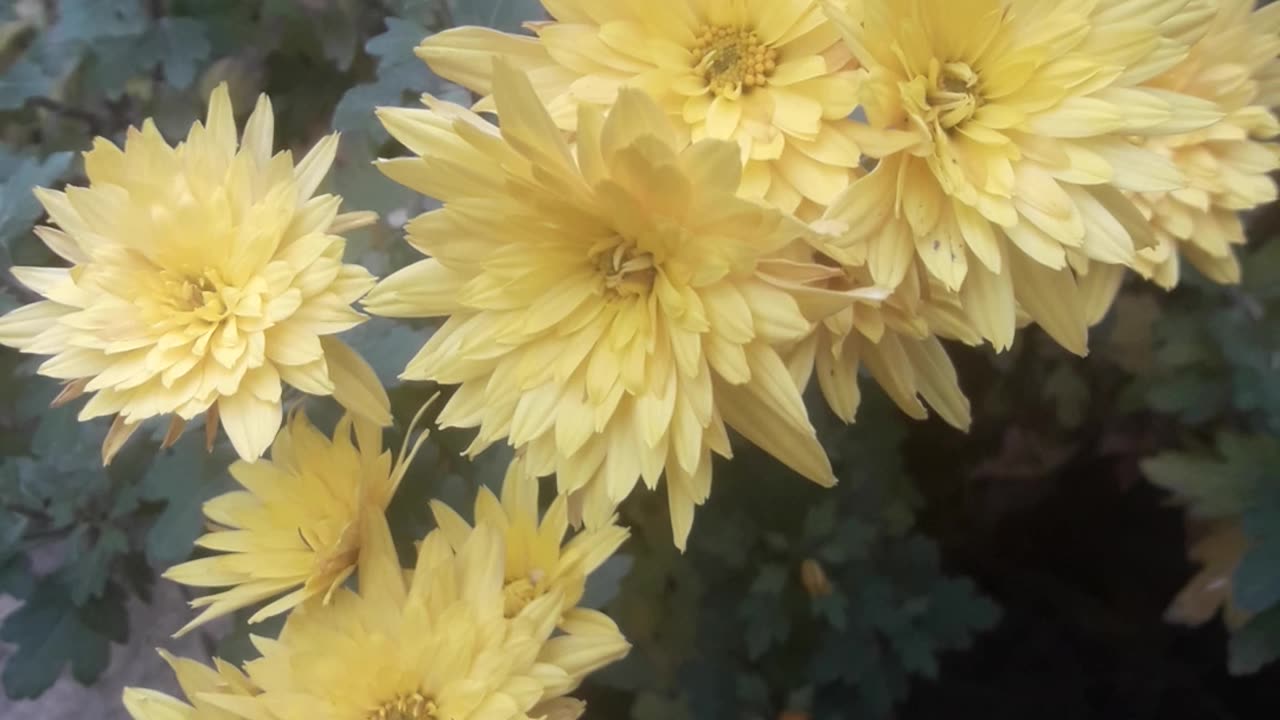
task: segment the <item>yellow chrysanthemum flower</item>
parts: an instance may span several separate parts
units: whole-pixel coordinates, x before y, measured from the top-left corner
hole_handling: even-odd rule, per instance
[[[427,432],[421,434],[411,449],[407,440],[398,460],[382,449],[382,430],[363,419],[346,416],[339,421],[331,441],[311,425],[304,413],[297,412],[275,438],[270,460],[240,461],[230,466],[230,473],[243,488],[207,501],[203,510],[215,529],[197,540],[196,545],[223,553],[173,566],[163,577],[195,587],[229,587],[224,591],[195,599],[191,606],[205,609],[177,634],[182,634],[211,620],[272,597],[283,595],[256,612],[249,620],[256,623],[319,597],[326,602],[354,571],[361,555],[362,524],[382,516]]]
[[[568,497],[558,494],[543,518],[538,515],[538,480],[529,473],[522,458],[518,458],[509,466],[501,490],[501,500],[485,486],[479,490],[474,509],[475,523],[497,528],[502,532],[506,545],[505,584],[505,608],[508,616],[513,616],[532,600],[553,590],[562,592],[566,608],[575,607],[582,597],[587,576],[614,554],[628,536],[628,531],[612,522],[602,527],[579,531],[566,543],[564,537],[569,525]],[[456,511],[438,500],[433,500],[430,505],[437,524],[455,550],[464,544],[474,529]]]
[[[38,372],[68,382],[56,403],[93,392],[79,417],[117,416],[102,450],[106,463],[144,419],[173,415],[165,444],[175,441],[189,419],[206,412],[211,436],[220,421],[240,457],[252,461],[264,452],[280,426],[282,384],[313,394],[328,395],[380,425],[390,423],[387,398],[370,366],[333,335],[361,323],[365,317],[349,307],[375,283],[364,268],[341,263],[345,242],[337,233],[369,221],[369,213],[338,214],[341,197],[314,194],[334,158],[338,136],[324,138],[296,167],[287,151],[272,155],[273,113],[267,97],[261,97],[239,141],[226,86],[220,86],[211,96],[207,122],[194,124],[185,142],[170,148],[150,120],[129,132],[123,151],[101,137],[84,157],[89,186],[36,193],[58,229],[43,226],[36,231],[49,248],[72,264],[70,268],[16,267],[13,273],[23,284],[46,298],[0,317],[0,342],[30,353],[51,355]]]
[[[612,556],[629,535],[627,530],[612,523],[599,528],[582,530],[562,544],[568,525],[568,504],[566,495],[558,495],[540,520],[538,506],[539,482],[526,470],[524,459],[518,458],[510,466],[503,483],[500,499],[484,486],[479,490],[474,509],[476,527],[498,529],[505,544],[504,581],[504,612],[507,618],[516,616],[533,601],[549,593],[557,593],[562,599],[564,614],[560,622],[566,626],[598,627],[597,636],[603,642],[612,622],[595,610],[577,607],[584,593],[587,576]],[[432,500],[431,508],[440,532],[455,551],[461,551],[476,530],[451,508],[438,500]],[[628,646],[622,634],[614,630],[612,644],[621,654]],[[571,678],[572,691],[592,667]]]
[[[1120,191],[1175,191],[1185,184],[1176,167],[1157,153],[1133,146],[1128,137],[1178,134],[1206,127],[1221,117],[1212,102],[1140,84],[1170,68],[1187,54],[1184,39],[1213,14],[1208,0],[1044,2],[1040,0],[860,0],[844,4],[825,3],[862,65],[871,71],[860,93],[869,125],[856,133],[863,150],[883,158],[872,173],[854,183],[833,205],[833,215],[851,224],[843,245],[865,244],[871,275],[878,284],[896,288],[916,259],[950,291],[956,292],[974,327],[1000,350],[1012,344],[1019,305],[1069,351],[1086,352],[1086,312],[1072,271],[1093,262],[1133,264],[1136,250],[1153,242],[1148,224]]]
[[[625,642],[619,650],[612,635],[602,641],[595,627],[560,626],[561,632],[552,638],[563,605],[559,593],[543,594],[510,619],[504,615],[503,543],[497,529],[481,526],[455,555],[439,532],[432,533],[421,543],[415,571],[402,573],[384,521],[365,525],[364,553],[359,568],[359,594],[340,587],[328,605],[308,605],[291,613],[277,640],[255,639],[262,657],[247,663],[244,670],[260,693],[253,696],[204,693],[205,701],[249,720],[438,720],[444,718],[524,719],[537,714],[533,708],[564,693],[574,678],[627,652]]]
[[[1280,168],[1280,146],[1268,141],[1280,134],[1280,124],[1271,108],[1261,101],[1259,75],[1280,55],[1280,6],[1270,5],[1253,13],[1253,0],[1216,0],[1217,14],[1208,25],[1206,34],[1191,47],[1190,54],[1180,64],[1149,81],[1146,85],[1213,101],[1228,115],[1210,128],[1187,134],[1144,139],[1143,146],[1168,158],[1181,171],[1189,186],[1168,192],[1136,193],[1131,197],[1154,227],[1157,246],[1139,251],[1135,269],[1165,288],[1178,284],[1180,254],[1208,278],[1221,283],[1239,283],[1241,270],[1233,248],[1247,241],[1238,213],[1275,200],[1278,194],[1269,173]]]
[[[968,326],[958,303],[939,286],[922,293],[917,284],[930,281],[912,268],[898,291],[881,301],[869,299],[851,304],[848,308],[822,321],[815,333],[813,365],[822,394],[835,414],[846,422],[854,422],[861,395],[858,385],[858,370],[863,367],[905,414],[917,420],[927,418],[926,401],[948,424],[965,431],[971,424],[970,404],[959,386],[957,373],[938,335],[976,345],[982,339]],[[872,284],[866,265],[841,265],[830,287],[839,290],[865,288]]]
[[[796,342],[808,335],[814,320],[842,308],[849,298],[800,287],[771,273],[762,260],[810,230],[768,206],[736,197],[741,165],[735,145],[712,138],[683,146],[660,108],[640,91],[624,89],[606,117],[594,107],[581,106],[575,156],[524,76],[501,61],[495,69],[494,90],[501,131],[464,109],[428,97],[429,110],[385,109],[379,113],[390,133],[420,156],[379,163],[386,175],[445,204],[408,224],[408,242],[431,257],[385,278],[364,300],[374,314],[407,317],[449,316],[402,376],[461,385],[438,418],[441,426],[480,427],[471,454],[504,438],[525,455],[530,472],[539,477],[556,472],[561,492],[572,494],[589,527],[602,527],[642,476],[651,489],[664,474],[676,542],[683,547],[695,509],[710,493],[712,453],[730,456],[726,424],[813,481],[833,484],[832,470],[775,344]]]
[[[859,77],[836,29],[825,19],[818,0],[661,0],[643,5],[593,0],[543,0],[554,22],[529,23],[537,39],[472,27],[457,28],[428,37],[416,52],[439,74],[487,96],[492,90],[492,57],[504,57],[528,71],[539,96],[562,129],[576,129],[578,103],[613,104],[622,88],[639,88],[653,97],[673,121],[677,132],[696,141],[704,137],[737,141],[746,162],[742,175],[743,192],[789,212],[825,205],[851,181],[861,156],[849,133]],[[493,109],[491,98],[484,98],[476,109]]]
[[[232,665],[218,658],[214,658],[215,668],[210,668],[192,660],[175,657],[161,649],[160,654],[172,669],[186,698],[186,702],[155,690],[127,687],[123,693],[123,705],[133,720],[236,720],[236,716],[212,704],[203,697],[207,692],[231,696],[250,697],[256,693],[256,689],[245,675]]]

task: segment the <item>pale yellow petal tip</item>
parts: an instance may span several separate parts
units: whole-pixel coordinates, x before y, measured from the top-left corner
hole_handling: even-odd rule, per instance
[[[115,457],[127,441],[140,427],[140,423],[135,422],[131,423],[126,421],[122,415],[117,415],[110,428],[102,444],[101,453],[103,466],[109,466]]]
[[[817,234],[825,239],[838,240],[846,236],[849,232],[851,228],[850,224],[845,221],[832,218],[824,218],[811,222],[809,225],[810,229]]]
[[[340,214],[336,216],[328,229],[329,233],[339,235],[374,225],[379,221],[378,213],[371,211],[353,211]]]

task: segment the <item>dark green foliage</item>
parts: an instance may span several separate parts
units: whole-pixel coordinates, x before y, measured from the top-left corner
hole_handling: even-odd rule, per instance
[[[54,684],[65,665],[70,665],[72,678],[83,684],[92,683],[105,668],[110,656],[110,643],[124,643],[128,636],[128,619],[123,596],[116,588],[100,597],[81,604],[74,602],[71,591],[56,579],[47,578],[37,585],[22,607],[7,617],[0,629],[0,639],[17,645],[17,652],[5,665],[2,677],[6,693],[13,699],[35,698]]]
[[[1153,411],[1175,417],[1185,428],[1177,434],[1183,449],[1162,451],[1142,464],[1146,476],[1186,505],[1190,516],[1239,522],[1248,544],[1232,575],[1231,598],[1236,608],[1252,616],[1230,643],[1230,669],[1237,673],[1251,673],[1280,656],[1280,637],[1276,612],[1280,607],[1280,458],[1280,374],[1274,361],[1280,348],[1280,292],[1280,244],[1270,240],[1253,249],[1244,260],[1245,280],[1239,288],[1220,288],[1196,279],[1173,296],[1155,325],[1151,367],[1133,383]]]
[[[631,710],[633,718],[681,716],[704,718],[775,717],[787,710],[811,712],[817,717],[889,717],[895,704],[907,695],[912,677],[935,677],[939,653],[968,647],[974,633],[995,625],[999,611],[968,580],[948,576],[940,567],[936,545],[914,530],[917,496],[901,462],[904,420],[878,393],[865,400],[856,428],[829,427],[822,434],[842,482],[833,490],[818,489],[742,443],[738,458],[718,466],[714,498],[698,513],[688,551],[683,557],[671,547],[663,500],[650,496],[633,499],[623,512],[638,536],[628,547],[636,562],[610,609],[637,648],[627,660],[600,674],[599,682],[640,694]],[[801,567],[816,564],[829,586],[815,588]]]
[[[920,680],[937,678],[948,652],[963,650],[1001,614],[974,582],[956,573],[920,525],[943,534],[961,513],[945,502],[924,512],[919,486],[966,488],[973,477],[1045,482],[1117,423],[1143,423],[1144,431],[1123,433],[1128,454],[1151,456],[1142,468],[1200,518],[1239,521],[1250,541],[1233,575],[1234,601],[1253,616],[1231,637],[1230,669],[1254,673],[1280,653],[1280,377],[1275,360],[1280,345],[1280,245],[1271,242],[1250,254],[1244,286],[1225,290],[1197,281],[1173,294],[1126,292],[1111,320],[1094,334],[1094,359],[1073,361],[1035,337],[983,366],[985,385],[962,373],[980,420],[970,438],[946,429],[945,448],[977,448],[954,458],[911,458],[911,450],[939,429],[909,422],[870,388],[855,428],[827,421],[819,397],[809,399],[842,482],[833,491],[816,488],[740,442],[737,459],[717,464],[714,497],[698,514],[686,554],[672,547],[663,494],[640,491],[622,510],[634,538],[590,580],[583,604],[608,610],[636,647],[628,659],[587,681],[592,716],[672,720],[683,718],[774,718],[791,711],[817,718],[887,718]],[[60,263],[29,232],[42,213],[31,188],[84,182],[77,157],[97,134],[119,143],[128,127],[152,116],[170,140],[181,139],[217,82],[227,81],[242,118],[259,92],[269,92],[277,113],[277,146],[301,151],[330,130],[343,131],[343,143],[327,188],[344,196],[346,210],[376,210],[382,221],[349,236],[347,258],[383,276],[419,257],[400,240],[402,224],[431,204],[382,177],[370,161],[402,152],[375,120],[375,105],[413,105],[422,92],[467,105],[470,93],[438,78],[412,52],[424,35],[469,22],[514,31],[542,14],[537,0],[50,0],[16,5],[0,0],[0,307],[4,311],[35,299],[7,273],[11,265]],[[39,360],[0,349],[0,591],[22,601],[0,628],[0,639],[17,647],[2,672],[9,697],[35,698],[67,669],[78,682],[93,683],[108,663],[112,644],[127,642],[127,607],[149,599],[160,572],[191,555],[204,501],[231,486],[226,448],[205,453],[202,428],[194,427],[172,450],[158,450],[159,425],[140,432],[105,471],[98,452],[108,421],[77,422],[78,404],[50,411],[58,386],[34,373]],[[421,450],[388,513],[399,546],[406,554],[432,523],[426,501],[438,497],[468,515],[479,484],[499,485],[509,455],[496,448],[472,464],[461,457],[471,433],[437,430]],[[396,378],[432,330],[431,324],[376,319],[346,335],[390,388],[396,424],[386,442],[398,449],[408,420],[436,389]],[[249,634],[274,635],[281,620],[249,626],[251,608],[237,615],[233,631],[208,643],[220,657],[238,661],[253,656]],[[339,413],[331,403],[312,401],[307,412],[327,430]]]

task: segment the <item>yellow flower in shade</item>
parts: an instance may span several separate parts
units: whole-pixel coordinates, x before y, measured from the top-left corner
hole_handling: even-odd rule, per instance
[[[617,656],[601,658],[602,663],[612,662],[625,654],[629,646],[607,617],[592,609],[576,607],[583,596],[587,576],[612,556],[629,535],[627,530],[612,523],[599,528],[581,530],[567,542],[562,542],[568,526],[568,504],[566,495],[558,495],[540,520],[538,506],[538,480],[528,473],[522,457],[511,464],[503,483],[500,499],[487,488],[481,488],[474,507],[476,527],[498,529],[505,544],[504,581],[504,614],[509,618],[516,616],[533,601],[549,593],[559,594],[565,609],[561,624],[571,627],[592,627],[598,641],[604,643],[610,634]],[[451,508],[437,500],[432,500],[431,508],[440,532],[455,551],[461,551],[476,530]],[[572,690],[586,673],[597,668],[583,667],[565,691]]]
[[[1277,199],[1276,187],[1269,174],[1280,167],[1280,146],[1268,141],[1280,134],[1280,122],[1260,97],[1260,74],[1273,63],[1280,52],[1280,7],[1270,6],[1254,12],[1252,0],[1216,0],[1217,13],[1183,62],[1147,82],[1147,86],[1186,94],[1217,103],[1227,116],[1207,129],[1169,137],[1145,138],[1142,145],[1169,159],[1181,171],[1189,186],[1166,192],[1136,193],[1131,197],[1154,227],[1157,246],[1139,251],[1136,270],[1168,289],[1178,283],[1180,255],[1216,283],[1235,283],[1240,281],[1240,266],[1233,249],[1247,240],[1238,213]]]
[[[45,299],[0,317],[0,342],[30,353],[51,355],[38,372],[67,382],[58,403],[92,392],[79,419],[116,415],[102,451],[106,463],[142,421],[157,416],[173,416],[164,442],[175,442],[188,420],[206,412],[211,440],[219,421],[241,458],[253,461],[266,450],[281,423],[283,384],[311,394],[329,395],[377,424],[390,424],[387,398],[370,366],[333,335],[361,323],[365,317],[349,307],[375,283],[365,268],[342,264],[345,241],[335,233],[370,222],[370,213],[338,214],[341,197],[315,194],[335,155],[337,135],[326,137],[295,166],[288,151],[272,155],[273,113],[267,97],[261,97],[239,141],[226,86],[219,86],[211,96],[207,122],[194,124],[185,142],[170,148],[150,120],[130,132],[123,150],[101,137],[84,157],[89,186],[36,192],[55,226],[36,229],[45,245],[72,264],[70,268],[16,267],[14,276]]]
[[[1186,184],[1176,166],[1160,154],[1134,145],[1127,138],[1184,133],[1206,127],[1221,117],[1212,102],[1143,84],[1186,57],[1187,40],[1214,12],[1208,0],[1045,2],[1039,0],[862,0],[825,6],[869,75],[860,91],[869,125],[855,133],[864,152],[883,158],[869,175],[856,181],[831,207],[832,216],[850,223],[842,247],[864,245],[870,273],[877,284],[896,288],[917,259],[948,290],[956,293],[972,325],[1000,350],[1012,344],[1019,306],[1071,352],[1086,353],[1086,313],[1073,272],[1090,263],[1133,264],[1137,249],[1154,243],[1148,224],[1121,191],[1176,191]]]
[[[910,418],[925,419],[928,413],[922,399],[948,423],[964,431],[972,424],[969,403],[959,386],[957,373],[938,335],[977,345],[982,339],[969,327],[957,302],[939,287],[933,287],[923,301],[915,284],[929,281],[912,269],[899,291],[881,301],[863,300],[824,320],[815,332],[814,367],[820,390],[835,414],[846,422],[854,422],[861,395],[858,386],[858,370],[863,367],[888,395]],[[832,281],[833,289],[869,287],[870,279],[865,266],[841,266],[841,274]]]
[[[676,542],[683,547],[695,508],[710,492],[712,453],[730,456],[726,424],[816,483],[833,484],[832,470],[775,344],[796,342],[809,334],[813,322],[850,302],[836,293],[812,293],[770,273],[762,260],[810,230],[768,206],[735,197],[741,166],[735,145],[712,138],[682,146],[659,107],[639,91],[624,89],[606,117],[594,107],[581,106],[575,155],[547,114],[526,78],[504,62],[496,65],[494,87],[501,131],[464,109],[428,98],[428,110],[384,109],[379,113],[388,130],[419,156],[380,162],[386,175],[445,204],[408,224],[408,241],[430,257],[387,277],[364,301],[373,314],[404,317],[448,316],[402,376],[461,385],[438,417],[441,426],[480,427],[471,454],[504,438],[524,456],[530,472],[539,478],[553,472],[590,528],[604,526],[641,477],[653,489],[664,474]]]
[[[244,674],[232,665],[218,658],[214,658],[215,668],[210,668],[192,660],[175,657],[161,649],[160,654],[172,669],[186,698],[186,702],[153,690],[129,687],[123,691],[123,705],[133,720],[235,720],[237,716],[210,703],[202,697],[207,693],[217,693],[230,696],[250,697],[256,693],[256,689]]]
[[[851,181],[861,156],[849,133],[859,75],[835,27],[827,21],[817,0],[659,0],[645,4],[575,0],[543,0],[554,22],[529,23],[537,38],[471,27],[455,28],[427,38],[416,52],[439,74],[487,96],[492,90],[492,57],[504,57],[528,71],[539,96],[560,128],[576,129],[578,103],[613,104],[622,88],[640,88],[652,96],[673,121],[677,133],[695,140],[707,137],[737,141],[746,162],[742,174],[743,192],[790,212],[825,205]],[[476,109],[493,109],[491,97],[484,98]]]
[[[353,572],[361,556],[362,526],[373,516],[381,518],[426,434],[422,433],[411,449],[407,440],[398,460],[382,449],[382,430],[363,419],[347,416],[339,420],[332,439],[323,436],[300,411],[279,431],[268,459],[234,462],[230,475],[244,488],[207,501],[203,510],[215,529],[197,540],[196,545],[221,553],[174,566],[163,575],[170,580],[197,587],[229,587],[224,591],[197,598],[191,606],[204,609],[178,636],[211,620],[272,597],[279,597],[256,612],[249,622],[257,622],[289,610],[316,597],[326,603]]]
[[[528,471],[522,458],[518,458],[510,466],[503,483],[500,499],[487,488],[480,488],[474,508],[475,522],[500,529],[506,544],[505,584],[507,616],[516,614],[533,599],[553,590],[563,592],[565,607],[574,608],[582,598],[587,576],[614,554],[628,536],[629,531],[610,522],[606,526],[579,531],[567,542],[563,542],[569,519],[567,496],[558,495],[540,520],[538,504],[538,481]],[[460,548],[474,530],[456,511],[438,500],[432,500],[431,507],[437,525],[454,548]]]
[[[537,705],[561,696],[573,676],[618,654],[611,641],[598,643],[592,627],[565,627],[552,638],[563,605],[559,593],[543,594],[510,619],[504,615],[503,543],[498,530],[481,526],[455,554],[438,531],[428,535],[420,545],[416,567],[410,575],[401,571],[385,522],[367,523],[358,579],[359,594],[344,587],[337,590],[329,605],[307,605],[290,614],[277,640],[255,639],[262,657],[246,663],[245,672],[260,692],[254,696],[206,693],[201,698],[248,720],[362,720],[525,719]]]

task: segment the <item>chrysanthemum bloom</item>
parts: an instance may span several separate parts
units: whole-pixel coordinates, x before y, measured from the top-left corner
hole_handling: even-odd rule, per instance
[[[1193,45],[1189,55],[1178,65],[1147,82],[1147,86],[1190,95],[1217,103],[1227,116],[1205,130],[1169,137],[1146,138],[1142,145],[1170,159],[1186,179],[1188,186],[1169,192],[1135,193],[1132,198],[1154,227],[1157,247],[1139,251],[1135,269],[1165,288],[1172,288],[1179,279],[1179,255],[1210,279],[1220,283],[1239,283],[1241,270],[1233,248],[1246,242],[1239,213],[1277,199],[1276,186],[1268,174],[1280,167],[1280,146],[1268,141],[1280,134],[1280,125],[1271,108],[1261,101],[1259,75],[1280,55],[1280,6],[1271,5],[1254,13],[1252,0],[1217,0],[1217,12],[1203,38]]]
[[[868,300],[855,303],[820,323],[815,333],[814,368],[822,394],[835,414],[846,422],[854,422],[861,395],[858,383],[858,370],[863,367],[900,409],[915,420],[929,416],[922,399],[950,425],[967,431],[971,422],[970,405],[959,385],[957,373],[938,335],[972,344],[982,341],[968,325],[958,304],[939,287],[923,293],[916,285],[930,280],[912,268],[899,290],[882,301]],[[842,275],[832,281],[835,289],[867,287],[872,283],[865,266],[841,266]]]
[[[205,609],[177,635],[218,617],[272,597],[282,596],[257,611],[249,620],[256,623],[318,597],[326,603],[353,572],[361,556],[362,524],[383,515],[426,432],[421,434],[412,449],[406,444],[396,461],[382,447],[382,430],[363,419],[346,416],[339,421],[331,441],[315,428],[300,411],[278,433],[269,460],[239,461],[230,467],[231,476],[244,488],[207,501],[203,510],[215,529],[197,540],[196,545],[223,553],[174,566],[163,575],[170,580],[197,587],[229,587],[224,591],[195,599],[191,606]]]
[[[825,3],[860,63],[871,71],[860,92],[869,125],[856,133],[863,151],[884,158],[832,204],[838,215],[852,222],[845,245],[866,244],[871,275],[878,284],[896,288],[916,258],[948,289],[957,293],[974,326],[999,349],[1008,348],[1015,332],[1017,304],[1071,352],[1086,352],[1086,317],[1072,269],[1092,262],[1133,264],[1137,248],[1153,243],[1148,223],[1120,191],[1176,191],[1185,184],[1176,167],[1158,153],[1133,146],[1128,137],[1178,134],[1206,127],[1221,117],[1212,102],[1140,84],[1170,68],[1187,54],[1183,39],[1213,14],[1208,0],[1049,2],[1037,0],[863,0],[843,6]]]
[[[202,696],[206,693],[217,693],[225,695],[248,697],[256,693],[256,689],[244,674],[232,665],[218,658],[214,658],[215,668],[210,668],[192,660],[175,657],[161,649],[160,654],[171,667],[186,698],[186,702],[154,690],[129,687],[123,691],[123,703],[126,710],[134,720],[234,720],[236,716],[210,703]]]
[[[30,353],[51,355],[38,372],[68,383],[56,403],[92,392],[79,419],[116,415],[102,452],[106,463],[141,422],[155,416],[172,415],[166,443],[176,441],[187,421],[205,412],[211,439],[219,421],[242,459],[255,460],[265,451],[281,424],[283,384],[311,394],[329,395],[377,424],[390,423],[387,398],[371,368],[333,334],[360,324],[365,317],[349,307],[375,283],[365,268],[341,263],[345,242],[337,233],[369,221],[369,213],[337,214],[341,199],[332,195],[313,196],[334,158],[337,135],[322,140],[295,168],[289,151],[272,155],[273,113],[267,97],[261,97],[239,141],[226,86],[213,92],[206,123],[194,125],[185,142],[170,148],[150,120],[129,132],[123,151],[101,137],[84,157],[89,186],[36,192],[56,227],[37,228],[40,238],[73,267],[17,267],[14,276],[45,299],[0,317],[0,342]]]
[[[539,703],[556,697],[583,666],[598,665],[600,657],[616,657],[616,648],[606,643],[594,643],[591,629],[560,626],[563,633],[552,637],[563,605],[557,592],[541,596],[512,618],[504,616],[503,544],[497,530],[481,526],[455,555],[438,531],[429,535],[420,546],[416,569],[408,576],[401,571],[386,523],[371,523],[365,528],[367,553],[360,559],[358,594],[345,587],[338,589],[329,605],[308,605],[291,612],[277,640],[256,639],[262,657],[246,664],[245,671],[260,693],[255,696],[204,694],[203,699],[249,720],[437,720],[448,719],[503,720],[528,718]]]
[[[826,204],[851,181],[861,155],[849,135],[859,75],[835,27],[827,21],[817,0],[659,0],[644,4],[574,0],[543,0],[554,21],[528,24],[536,38],[471,27],[453,29],[428,37],[416,52],[440,75],[487,96],[492,92],[492,57],[504,57],[529,72],[537,93],[561,128],[576,129],[578,103],[614,104],[621,88],[639,88],[654,97],[673,122],[677,134],[696,140],[707,137],[737,141],[746,164],[742,174],[744,194],[763,198],[787,212]],[[492,99],[486,96],[476,109],[492,109]]]
[[[402,377],[461,385],[438,418],[441,426],[480,427],[471,454],[503,438],[525,455],[530,472],[540,477],[554,472],[590,527],[603,527],[640,478],[652,489],[664,473],[676,542],[683,547],[695,506],[708,498],[713,453],[730,456],[726,424],[816,483],[833,484],[831,468],[775,345],[807,337],[814,321],[844,305],[816,307],[825,301],[768,272],[761,260],[809,230],[771,207],[736,197],[741,167],[736,145],[713,138],[683,146],[659,107],[638,90],[623,89],[607,117],[586,104],[580,108],[576,156],[544,110],[527,79],[506,63],[496,65],[494,88],[501,131],[462,108],[428,98],[429,110],[385,109],[379,113],[387,129],[420,157],[380,162],[386,175],[445,204],[409,223],[408,242],[431,257],[385,278],[364,301],[373,314],[404,317],[450,316],[409,364]]]
[[[479,490],[474,509],[475,523],[497,528],[502,533],[506,544],[505,583],[505,609],[508,616],[513,616],[532,600],[553,590],[562,592],[566,608],[574,608],[582,598],[586,577],[614,554],[628,536],[628,531],[612,522],[601,527],[581,530],[565,543],[564,537],[569,525],[568,501],[566,495],[558,495],[540,519],[538,503],[539,483],[528,471],[523,458],[518,458],[510,466],[503,482],[500,499],[485,486]],[[455,550],[464,544],[474,529],[454,509],[434,499],[430,505],[437,524]]]

